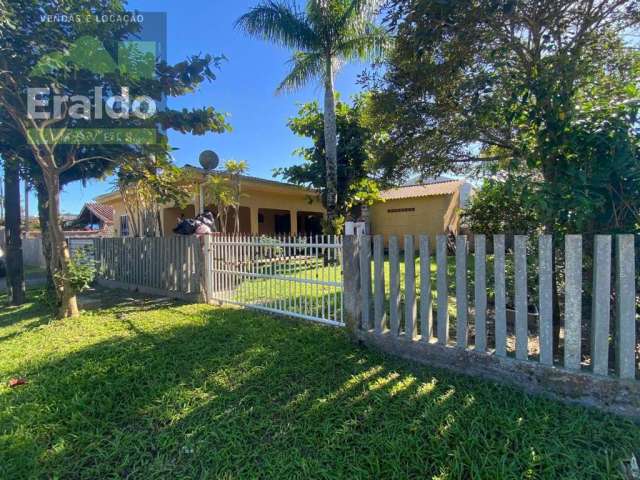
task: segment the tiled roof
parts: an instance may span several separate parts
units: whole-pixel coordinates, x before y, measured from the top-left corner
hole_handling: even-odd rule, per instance
[[[114,211],[113,207],[93,202],[87,204],[83,207],[86,208],[94,215],[98,218],[105,223],[110,224],[114,223],[113,222]]]
[[[441,195],[454,194],[462,185],[465,182],[461,180],[452,180],[454,181],[449,181],[419,185],[411,185],[398,187],[382,191],[380,194],[381,198],[385,200],[390,200],[410,198],[415,198]]]
[[[275,185],[294,188],[298,189],[311,190],[303,186],[286,182],[258,177],[246,175],[240,175],[241,178],[245,180],[267,184]],[[205,169],[188,164],[187,164],[182,168],[194,170],[201,173],[206,174],[227,175],[222,171],[216,171],[218,170],[209,171],[205,170]]]

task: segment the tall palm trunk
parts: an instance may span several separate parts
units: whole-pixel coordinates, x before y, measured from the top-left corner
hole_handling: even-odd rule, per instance
[[[326,164],[326,200],[328,231],[329,234],[335,233],[335,225],[337,198],[337,134],[335,104],[334,86],[332,56],[328,54],[326,58],[325,75],[324,110],[324,129]]]
[[[5,187],[5,200],[6,254],[7,288],[9,296],[9,300],[12,305],[19,305],[25,302],[25,288],[22,245],[20,223],[21,225],[20,206],[19,169],[16,159],[10,159],[5,161],[4,167],[5,173],[4,179]]]

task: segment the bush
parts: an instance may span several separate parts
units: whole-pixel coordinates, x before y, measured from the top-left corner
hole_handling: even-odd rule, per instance
[[[93,259],[92,250],[90,247],[77,249],[72,256],[68,270],[69,280],[74,293],[79,293],[89,288],[95,279],[97,272],[97,262]]]

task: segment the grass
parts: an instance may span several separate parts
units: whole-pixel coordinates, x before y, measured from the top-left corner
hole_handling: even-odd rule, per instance
[[[0,478],[90,478],[222,478],[317,478],[556,479],[617,478],[619,461],[640,445],[640,427],[621,418],[526,395],[509,388],[398,360],[350,344],[343,330],[237,310],[142,299],[125,301],[116,296],[102,308],[99,304],[76,320],[52,321],[43,307],[33,303],[0,311]],[[28,385],[8,389],[7,380],[17,376],[27,378]]]
[[[35,277],[46,276],[46,268],[30,265],[24,265],[24,272],[25,276],[30,277]]]
[[[225,284],[227,290],[222,293],[221,298],[245,304],[256,304],[303,314],[322,316],[325,311],[334,312],[340,309],[342,299],[339,286],[317,285],[310,286],[302,281],[307,280],[315,280],[323,282],[340,282],[342,273],[340,264],[324,266],[321,258],[307,258],[299,260],[288,260],[280,263],[266,264],[257,269],[255,273],[288,277],[286,281],[276,278],[255,278],[239,275],[235,277],[238,283],[231,289]],[[455,288],[455,257],[449,257],[447,266],[449,286],[449,315],[454,319],[456,315]],[[384,268],[386,297],[386,309],[389,309],[390,262],[385,256]],[[432,295],[436,299],[436,264],[435,257],[431,257],[430,272]],[[405,283],[405,264],[403,255],[399,263],[400,291],[404,299]],[[420,290],[420,262],[418,257],[415,257],[415,282],[418,299]],[[245,268],[251,273],[253,266],[235,267],[239,273]],[[372,292],[374,282],[372,261]],[[467,269],[472,273],[472,262]],[[303,280],[296,282],[289,279]],[[292,303],[288,299],[295,299]]]

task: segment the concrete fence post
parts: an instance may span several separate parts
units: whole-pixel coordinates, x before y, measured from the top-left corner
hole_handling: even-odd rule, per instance
[[[344,280],[343,291],[343,296],[345,320],[345,324],[350,337],[355,338],[360,321],[362,306],[360,278],[359,242],[357,237],[352,235],[347,235],[343,237],[343,276]]]
[[[207,236],[202,237],[202,241],[200,251],[202,265],[199,267],[203,277],[204,277],[201,282],[202,298],[205,303],[209,303],[213,297],[213,271],[212,246],[213,240],[211,236],[207,235]]]
[[[635,236],[631,234],[625,234],[616,236],[616,326],[615,352],[616,358],[616,370],[619,377],[623,379],[634,379],[636,366],[635,350],[636,340],[636,318],[635,299],[636,295],[635,272]]]
[[[581,357],[581,344],[582,334],[581,329],[582,307],[582,235],[565,235],[565,302],[564,309],[565,313],[564,324],[564,367],[568,370],[577,371],[580,369]]]

